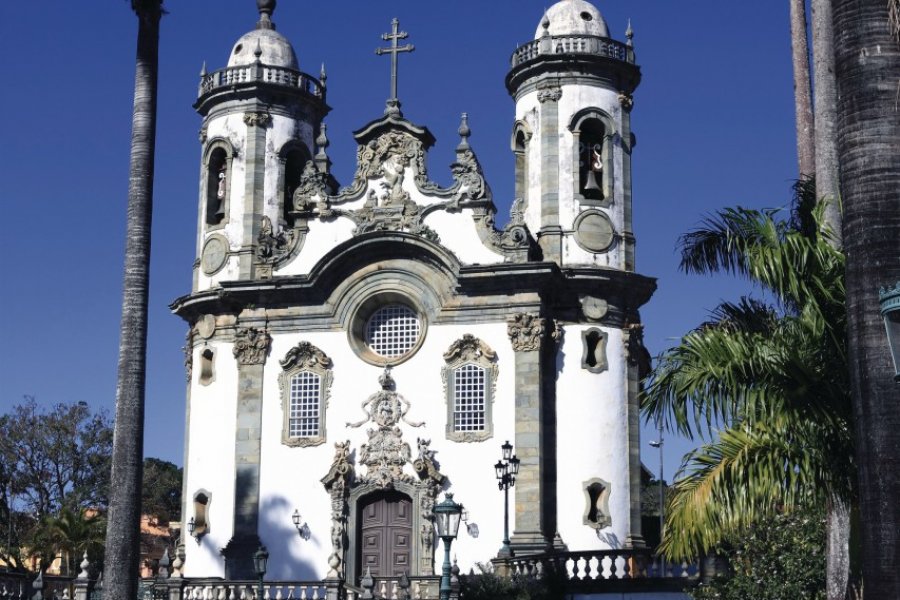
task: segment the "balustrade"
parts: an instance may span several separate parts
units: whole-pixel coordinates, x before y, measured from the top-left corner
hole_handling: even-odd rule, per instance
[[[582,54],[599,56],[631,63],[635,62],[634,57],[627,45],[612,39],[586,35],[565,35],[561,36],[550,36],[548,40],[544,38],[540,38],[527,43],[516,49],[512,56],[511,63],[513,68],[543,55],[564,54]]]
[[[666,579],[679,578],[693,580],[699,579],[700,572],[698,564],[685,562],[677,563],[664,563],[661,571],[658,560],[652,556],[649,550],[626,549],[571,552],[500,559],[493,561],[495,565],[505,568],[510,576],[531,577],[541,577],[551,569],[572,582],[585,582],[636,579]]]
[[[324,89],[321,83],[315,78],[307,74],[287,68],[271,66],[260,64],[251,64],[242,66],[230,67],[202,75],[198,94],[202,96],[217,89],[257,82],[299,89],[314,96],[324,97]]]

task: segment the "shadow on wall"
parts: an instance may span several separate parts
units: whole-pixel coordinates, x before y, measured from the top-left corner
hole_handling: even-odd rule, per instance
[[[269,569],[266,575],[267,580],[311,581],[320,579],[315,565],[297,556],[298,543],[313,545],[312,551],[317,555],[325,556],[330,545],[330,537],[317,535],[313,532],[308,540],[302,539],[292,521],[292,516],[295,509],[286,498],[279,496],[267,498],[260,506],[259,517],[259,534],[269,553]],[[318,565],[322,570],[326,566],[323,558],[323,565]]]

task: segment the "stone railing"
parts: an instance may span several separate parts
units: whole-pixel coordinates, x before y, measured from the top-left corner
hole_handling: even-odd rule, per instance
[[[659,559],[648,550],[627,549],[623,550],[607,550],[567,552],[499,559],[492,561],[498,574],[514,577],[542,577],[551,572],[561,575],[573,589],[588,590],[602,590],[611,583],[642,582],[646,583],[659,582],[690,584],[700,580],[701,571],[699,563],[663,563],[661,569]]]
[[[634,55],[630,47],[623,43],[608,38],[586,35],[565,35],[563,36],[548,36],[531,41],[517,48],[512,55],[511,64],[513,68],[542,56],[562,54],[578,54],[598,56],[634,64]]]
[[[260,63],[226,68],[202,75],[199,87],[199,97],[203,96],[218,89],[247,84],[260,83],[275,85],[299,89],[313,96],[324,98],[325,89],[321,82],[312,76],[292,69],[265,65]]]
[[[367,598],[374,598],[388,600],[398,600],[402,599],[417,600],[430,600],[438,598],[439,583],[440,578],[436,576],[427,577],[410,576],[404,582],[398,577],[387,578],[379,577],[372,577],[372,584],[370,588],[364,587],[347,586],[345,600],[363,600]]]
[[[181,600],[257,600],[259,591],[259,583],[255,581],[233,581],[185,579],[181,585]],[[338,597],[336,593],[329,594],[329,588],[340,588],[340,582],[335,582],[331,587],[327,581],[311,581],[307,582],[289,581],[264,581],[263,586],[263,600],[324,600]]]
[[[37,577],[21,573],[8,573],[0,572],[0,600],[31,600],[38,598],[45,600],[69,600],[75,598],[74,577],[68,576],[52,576],[44,575]]]

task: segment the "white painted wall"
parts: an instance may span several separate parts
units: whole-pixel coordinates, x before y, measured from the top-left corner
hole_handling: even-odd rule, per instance
[[[583,352],[582,332],[592,327],[585,325],[566,325],[562,344],[558,360],[560,368],[557,383],[557,478],[558,526],[562,538],[572,550],[621,549],[630,530],[630,498],[627,456],[626,377],[627,371],[621,330],[600,328],[608,334],[607,352],[609,369],[596,375],[580,367]],[[582,523],[587,503],[583,492],[586,481],[598,477],[611,484],[609,504],[613,525],[598,531]]]

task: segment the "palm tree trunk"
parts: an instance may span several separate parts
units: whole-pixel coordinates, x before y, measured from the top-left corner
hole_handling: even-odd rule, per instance
[[[814,77],[815,137],[816,154],[815,159],[816,195],[819,202],[825,202],[825,224],[834,234],[833,242],[836,247],[841,248],[841,212],[839,190],[839,165],[838,161],[836,124],[837,120],[837,97],[834,66],[834,36],[832,21],[832,0],[811,0]]]
[[[159,24],[162,11],[162,0],[132,0],[132,6],[139,19],[137,49],[128,205],[122,317],[121,321],[115,420],[104,580],[104,596],[118,600],[136,598],[140,547],[140,526],[147,318],[156,116]]]
[[[848,346],[852,394],[856,423],[861,525],[863,580],[867,599],[900,599],[900,475],[900,390],[892,380],[893,372],[885,330],[879,314],[878,287],[900,281],[900,111],[897,94],[900,77],[900,46],[890,33],[887,0],[834,0],[835,63],[838,95],[838,156],[841,167],[841,195],[844,206],[843,236],[847,265]]]
[[[846,600],[849,582],[850,566],[849,541],[850,535],[850,512],[848,504],[842,499],[838,497],[832,497],[827,504],[826,511],[826,591],[828,600]]]
[[[814,118],[811,95],[809,56],[805,0],[790,0],[790,13],[792,60],[793,67],[798,165],[798,178],[815,174],[816,151],[814,133]]]

